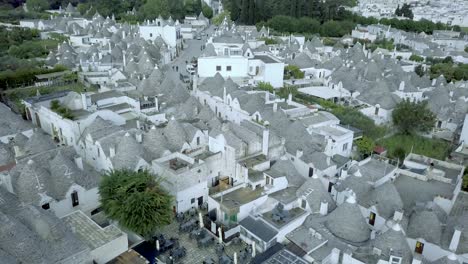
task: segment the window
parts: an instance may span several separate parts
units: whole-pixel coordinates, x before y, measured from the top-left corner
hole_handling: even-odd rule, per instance
[[[345,143],[343,146],[343,151],[346,151],[348,148],[348,143]]]
[[[301,208],[304,209],[306,208],[306,200],[305,199],[301,199]]]
[[[91,213],[91,217],[92,216],[101,212],[102,211],[102,207],[99,207],[91,211],[90,215]]]
[[[226,66],[226,71],[231,71],[232,70],[232,66]]]
[[[314,172],[314,169],[311,167],[309,167],[309,177],[312,177]]]
[[[216,66],[216,71],[221,71],[221,66]]]
[[[195,202],[195,198],[192,198],[191,200],[191,204],[194,204]]]
[[[400,257],[391,256],[390,259],[390,264],[400,264],[402,260],[402,258]]]
[[[421,254],[423,253],[424,245],[424,243],[417,241],[416,245],[415,250],[416,253]]]
[[[78,193],[75,191],[71,193],[72,205],[74,207],[78,206],[79,204],[79,200]]]
[[[369,224],[373,226],[374,226],[375,222],[376,214],[374,212],[370,212],[369,219]]]
[[[98,147],[97,150],[98,157],[100,157],[100,149]]]
[[[265,179],[267,186],[269,184],[270,180],[269,176],[268,178],[267,176]]]
[[[230,216],[230,221],[233,222],[237,222],[237,214],[234,214]]]
[[[200,137],[197,137],[196,140],[197,145],[200,145]]]
[[[375,109],[375,113],[373,114],[378,115],[379,111],[379,107],[376,107]]]
[[[150,38],[154,37],[153,36],[152,32],[151,34],[150,32]]]
[[[46,210],[50,209],[50,204],[48,203],[44,204],[43,203],[42,207],[45,211]]]
[[[289,158],[292,159],[290,160],[294,162],[295,161],[294,157]]]

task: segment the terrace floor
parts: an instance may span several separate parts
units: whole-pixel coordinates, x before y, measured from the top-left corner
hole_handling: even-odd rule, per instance
[[[179,245],[186,248],[187,255],[174,263],[193,264],[201,264],[204,260],[208,258],[212,258],[218,264],[218,256],[215,249],[218,243],[217,238],[213,235],[216,240],[216,242],[210,246],[205,248],[206,247],[198,248],[196,239],[192,239],[189,237],[189,233],[179,231],[179,223],[175,221],[171,225],[167,226],[162,230],[159,233],[163,234],[166,238],[174,237],[179,239]],[[245,260],[241,260],[238,253],[248,246],[243,242],[239,243],[241,244],[235,245],[232,243],[229,245],[225,245],[225,253],[232,259],[235,251],[237,254],[237,264],[247,264],[250,259]],[[168,251],[162,255],[161,259],[164,260],[168,253]]]

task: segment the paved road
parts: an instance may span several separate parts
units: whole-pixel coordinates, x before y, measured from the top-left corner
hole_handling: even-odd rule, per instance
[[[195,40],[197,39],[189,40],[185,40],[184,50],[180,53],[178,57],[169,65],[172,66],[177,66],[180,73],[186,75],[190,75],[186,70],[186,61],[190,62],[193,57],[198,58],[202,52],[201,47],[205,44],[207,39],[206,35],[207,33],[209,37],[214,31],[214,27],[212,24],[210,27],[202,31],[201,34],[203,36],[201,40]]]

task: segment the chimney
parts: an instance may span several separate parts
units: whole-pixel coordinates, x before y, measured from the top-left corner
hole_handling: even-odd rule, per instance
[[[136,128],[139,129],[140,129],[141,125],[140,126],[140,121],[138,120],[136,120]]]
[[[267,156],[268,155],[269,141],[269,129],[266,125],[263,131],[262,144],[262,151],[263,155]]]
[[[14,148],[14,151],[15,157],[18,157],[22,155],[20,150],[19,146],[14,145],[16,146],[12,147]]]
[[[303,150],[301,149],[297,149],[296,152],[296,158],[301,158],[303,154]]]
[[[196,73],[193,77],[193,83],[192,85],[193,91],[197,91],[198,81],[198,77]]]
[[[402,91],[404,91],[405,86],[405,82],[403,81],[401,81],[399,86],[399,90]]]
[[[345,179],[346,177],[347,179],[348,174],[348,170],[344,168],[341,170],[341,178]]]
[[[458,247],[460,240],[461,235],[461,231],[459,227],[455,228],[449,247],[450,250],[452,251],[456,251]]]
[[[137,133],[135,134],[136,140],[138,143],[142,143],[142,133]]]
[[[422,264],[422,256],[419,254],[415,254],[413,255],[413,259],[411,263],[412,264]]]
[[[327,215],[328,211],[328,202],[326,201],[321,201],[320,208],[320,214],[323,216]]]
[[[77,167],[81,170],[83,170],[84,169],[83,164],[82,158],[79,156],[78,156],[74,158],[75,163]]]
[[[394,213],[393,220],[397,222],[402,220],[403,216],[403,212],[399,211],[395,211]]]
[[[111,147],[109,148],[110,158],[113,158],[115,155],[115,147]]]
[[[333,248],[330,255],[331,255],[330,259],[329,260],[330,262],[328,263],[333,264],[339,264],[340,254],[340,250],[336,248]]]
[[[352,257],[352,253],[351,249],[346,249],[343,253],[342,263],[353,263],[354,261]]]
[[[223,100],[226,105],[227,103],[227,96],[226,87],[223,87]]]
[[[278,108],[278,105],[276,101],[273,103],[273,112],[277,112]]]

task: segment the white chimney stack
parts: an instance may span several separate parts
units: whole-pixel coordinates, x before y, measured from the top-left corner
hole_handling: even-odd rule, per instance
[[[142,134],[141,133],[137,133],[135,134],[136,140],[138,143],[142,143]]]
[[[262,144],[262,151],[263,155],[267,156],[268,155],[269,141],[269,128],[267,127],[265,127],[263,131]]]
[[[449,247],[450,250],[452,251],[456,251],[458,247],[461,235],[461,230],[458,229],[460,228],[455,228]]]
[[[83,164],[82,158],[79,156],[78,156],[74,158],[75,163],[77,167],[81,170],[83,170],[84,169]]]
[[[411,264],[422,264],[422,260],[421,256],[422,255],[416,254],[413,256],[413,260],[412,260]]]
[[[19,146],[14,145],[16,146],[12,147],[14,148],[14,153],[16,158],[17,157],[21,156],[21,152]]]
[[[303,154],[303,150],[301,149],[297,149],[296,152],[296,158],[301,158]]]
[[[320,214],[324,216],[328,214],[328,202],[326,201],[321,201],[320,210]]]
[[[115,152],[115,147],[110,147],[109,149],[110,157],[113,158],[114,157],[116,153]]]

